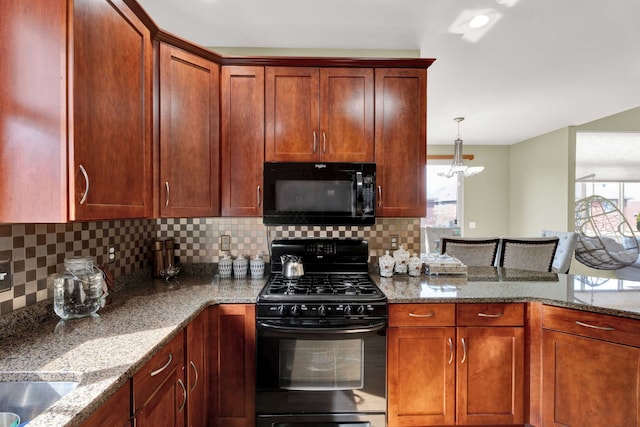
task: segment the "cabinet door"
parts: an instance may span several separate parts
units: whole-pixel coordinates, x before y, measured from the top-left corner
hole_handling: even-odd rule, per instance
[[[640,426],[640,349],[628,346],[546,330],[543,330],[543,418],[545,426],[574,426],[611,427]]]
[[[255,382],[256,378],[255,353],[255,304],[224,304],[215,307],[211,312],[210,325],[210,342],[216,342],[212,357],[211,378],[211,391],[210,420],[215,420],[214,425],[229,427],[251,427],[255,425]]]
[[[135,427],[155,427],[159,426],[170,427],[183,427],[185,424],[185,411],[187,400],[187,395],[183,379],[182,378],[183,371],[181,368],[173,370],[151,398],[135,415]]]
[[[281,162],[314,161],[319,160],[319,147],[320,143],[319,126],[319,72],[318,68],[302,67],[266,67],[265,107],[266,123],[265,155],[266,161]]]
[[[128,381],[111,397],[103,404],[98,409],[93,415],[83,423],[83,427],[123,427],[131,425],[130,421],[131,417],[131,382]]]
[[[388,384],[388,426],[417,426],[455,424],[455,351],[454,347],[455,327],[416,328],[415,327],[388,328],[387,372]]]
[[[262,179],[264,156],[264,67],[224,66],[221,72],[221,169],[222,173],[221,188],[222,216],[262,216]]]
[[[334,162],[374,162],[374,76],[373,69],[337,68],[321,68],[320,73],[320,128],[318,149],[321,161]]]
[[[219,190],[219,141],[218,104],[219,70],[216,64],[172,46],[161,43],[159,49],[160,75],[159,87],[160,95],[160,174],[159,192],[160,212],[162,217],[206,217],[220,215]]]
[[[426,94],[427,74],[426,70],[416,69],[375,69],[375,157],[377,166],[378,200],[377,216],[396,217],[424,217],[426,213]]]
[[[71,33],[72,55],[71,63],[70,124],[73,130],[69,139],[70,171],[70,188],[75,189],[71,205],[70,220],[149,217],[152,213],[152,49],[150,32],[125,4],[123,0],[74,0],[73,5],[73,28]]]
[[[518,424],[523,422],[524,376],[524,347],[522,327],[460,327],[457,331],[457,424],[485,425]]]
[[[0,17],[0,50],[4,59],[0,62],[0,121],[2,130],[0,138],[0,223],[66,222],[68,218],[67,113],[67,98],[65,93],[67,73],[66,40],[68,1],[32,0],[27,3],[13,1],[3,2]]]
[[[135,426],[140,427],[162,425],[180,427],[184,426],[186,415],[187,391],[184,376],[184,335],[182,331],[168,343],[145,364],[133,377],[133,408],[135,419]]]
[[[186,359],[185,363],[186,375],[186,384],[188,396],[187,421],[187,427],[203,427],[207,425],[207,398],[208,354],[206,350],[206,337],[208,321],[208,313],[206,309],[188,325],[186,329]]]

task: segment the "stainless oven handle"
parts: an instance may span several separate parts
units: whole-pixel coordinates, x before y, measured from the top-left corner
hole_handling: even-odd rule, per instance
[[[269,330],[281,332],[301,333],[318,334],[348,334],[365,333],[376,332],[382,330],[386,327],[386,322],[381,322],[366,326],[360,327],[344,327],[328,328],[306,327],[295,327],[275,325],[268,323],[257,321],[258,326]]]

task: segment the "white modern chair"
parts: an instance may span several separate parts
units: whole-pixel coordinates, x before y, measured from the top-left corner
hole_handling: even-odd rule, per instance
[[[576,232],[565,232],[549,230],[540,230],[540,237],[558,237],[558,244],[552,265],[552,271],[565,274],[569,272],[570,267],[574,254],[576,246],[577,236]]]

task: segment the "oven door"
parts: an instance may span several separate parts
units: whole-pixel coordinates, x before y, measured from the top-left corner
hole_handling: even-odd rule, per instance
[[[330,415],[341,415],[369,413],[384,417],[386,406],[386,320],[381,320],[341,326],[292,326],[273,320],[257,322],[257,378],[256,411],[258,418],[276,415],[323,414],[328,417],[306,425],[317,425],[321,422],[334,422]],[[327,426],[351,426],[364,427],[377,424],[366,424],[370,420],[354,418],[346,424],[327,424]],[[272,424],[267,425],[296,426],[299,424]]]

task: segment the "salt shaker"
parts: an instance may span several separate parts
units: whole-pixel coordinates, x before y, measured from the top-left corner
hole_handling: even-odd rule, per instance
[[[393,257],[395,262],[395,266],[394,270],[396,273],[403,274],[407,273],[408,269],[409,254],[410,253],[403,249],[403,245],[400,245],[398,250],[393,251]]]
[[[388,249],[383,256],[379,257],[380,276],[385,277],[393,277],[394,263],[395,263],[394,258],[389,255]]]

